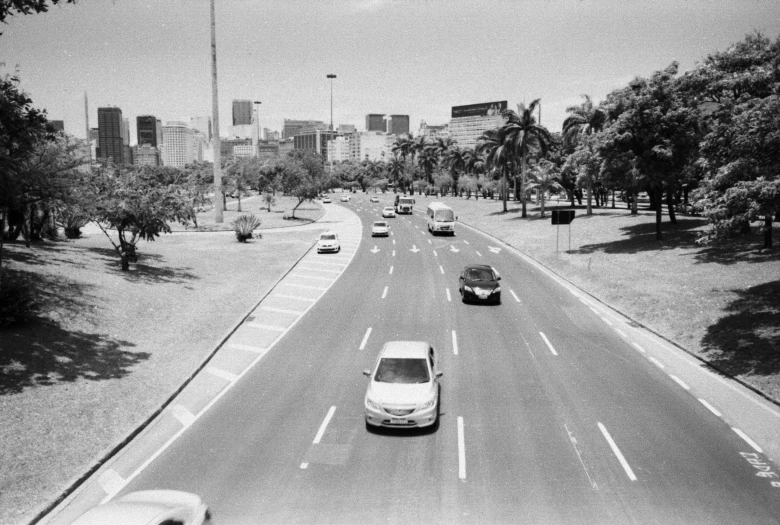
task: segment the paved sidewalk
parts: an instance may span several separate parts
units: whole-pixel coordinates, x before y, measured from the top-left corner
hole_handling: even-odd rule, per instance
[[[317,222],[289,228],[296,231],[313,231],[333,230],[339,233],[342,249],[337,254],[318,254],[315,248],[310,249],[224,338],[222,342],[152,419],[139,428],[124,447],[103,464],[39,522],[47,524],[68,524],[88,509],[103,502],[108,501],[177,439],[220,398],[227,392],[306,314],[337,280],[350,264],[360,244],[362,236],[362,225],[358,216],[346,208],[336,205],[326,205],[324,216]]]

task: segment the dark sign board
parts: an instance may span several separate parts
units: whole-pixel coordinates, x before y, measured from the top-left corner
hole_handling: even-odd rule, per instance
[[[452,107],[452,118],[476,116],[483,116],[500,115],[502,111],[507,109],[507,101],[498,101],[496,102],[491,102],[476,104],[461,106],[456,106]]]
[[[552,210],[552,225],[561,224],[569,224],[573,221],[575,214],[575,210]]]

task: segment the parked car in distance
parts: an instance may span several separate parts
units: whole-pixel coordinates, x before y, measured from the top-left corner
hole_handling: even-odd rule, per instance
[[[433,348],[429,343],[421,341],[391,341],[385,343],[379,354],[373,371],[367,369],[362,373],[370,378],[364,401],[366,428],[376,427],[415,428],[428,427],[438,423],[440,390],[439,379],[443,374],[437,368],[436,355]]]
[[[501,278],[497,271],[489,265],[473,264],[465,267],[460,274],[458,288],[464,303],[469,301],[480,302],[491,302],[497,304],[501,304],[501,290],[498,282]]]
[[[389,224],[385,221],[375,221],[372,226],[372,236],[389,236]]]
[[[392,218],[396,217],[395,209],[392,207],[384,207],[382,211],[382,217],[385,218]]]
[[[317,252],[320,253],[327,252],[331,252],[336,253],[340,251],[340,244],[338,234],[331,231],[327,231],[320,234],[319,238],[317,242]]]
[[[379,202],[379,198],[377,196],[373,196],[369,199],[371,203],[377,203]]]
[[[321,200],[322,203],[331,203],[332,201],[330,197],[328,196],[324,196]]]
[[[350,200],[350,195],[348,194],[342,194],[340,197],[340,201],[343,202],[349,202]]]
[[[210,512],[199,496],[178,490],[147,490],[130,493],[120,498],[92,508],[78,518],[71,525],[159,525],[170,524],[193,525],[208,525],[212,524]]]

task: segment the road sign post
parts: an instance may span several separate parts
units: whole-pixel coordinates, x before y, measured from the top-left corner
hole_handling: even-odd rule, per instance
[[[571,222],[573,221],[575,214],[575,210],[552,210],[552,224],[557,226],[556,233],[556,251],[558,251],[559,228],[561,224],[565,224],[569,226],[569,252],[571,249]]]

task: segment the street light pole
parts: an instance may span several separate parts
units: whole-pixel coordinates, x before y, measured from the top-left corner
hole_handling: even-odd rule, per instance
[[[258,107],[261,103],[261,101],[253,101],[254,109],[255,127],[256,135],[253,146],[254,151],[253,152],[253,156],[258,156],[258,152],[260,136],[260,131],[258,115],[259,108]]]
[[[329,74],[328,73],[327,78],[331,79],[331,97],[330,95],[331,108],[330,129],[332,132],[333,128],[333,79],[337,78],[338,77],[334,74]]]
[[[211,0],[210,5],[211,27],[211,44],[212,66],[212,97],[213,139],[214,161],[213,169],[214,177],[214,201],[215,223],[223,223],[223,203],[220,150],[221,146],[220,140],[219,129],[218,94],[216,52],[215,17],[215,5],[214,0]]]

